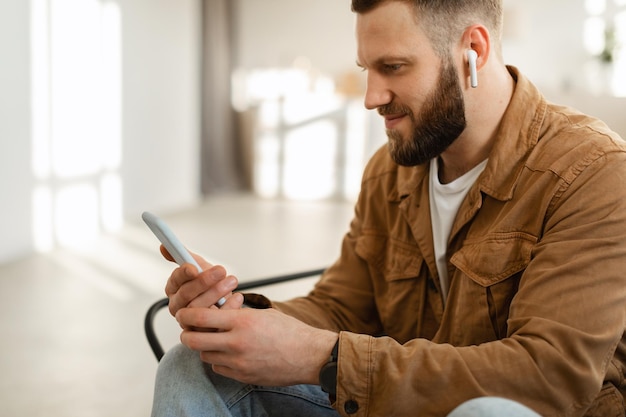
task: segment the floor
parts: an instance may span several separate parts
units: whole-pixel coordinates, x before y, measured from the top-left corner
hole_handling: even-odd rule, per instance
[[[143,329],[143,317],[150,304],[163,296],[163,286],[173,266],[158,255],[158,243],[137,215],[139,220],[126,225],[123,231],[78,249],[62,249],[0,266],[0,382],[0,416],[99,417],[149,416],[156,362],[145,340]],[[352,202],[296,202],[264,200],[247,195],[210,197],[198,208],[187,212],[165,215],[159,213],[187,246],[213,262],[223,264],[242,281],[326,266],[337,257],[340,246],[340,239],[347,230],[352,213]],[[173,320],[165,311],[157,317],[157,328],[166,348],[177,342],[178,330]],[[273,299],[287,298],[307,290],[311,284],[310,280],[303,284],[287,284],[264,291]]]

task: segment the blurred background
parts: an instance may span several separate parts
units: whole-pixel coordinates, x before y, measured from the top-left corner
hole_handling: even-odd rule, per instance
[[[347,0],[0,0],[0,190],[2,197],[0,232],[0,415],[148,415],[156,363],[143,339],[141,321],[148,304],[162,296],[162,286],[173,267],[158,257],[158,244],[139,220],[145,209],[163,216],[191,248],[232,269],[242,280],[328,265],[338,254],[340,237],[346,232],[364,163],[386,139],[380,118],[362,107],[364,76],[355,66],[354,18]],[[602,118],[626,138],[626,0],[505,0],[504,57],[537,84],[548,98]],[[293,296],[292,288],[282,288],[275,297]],[[176,327],[162,331],[175,339]]]

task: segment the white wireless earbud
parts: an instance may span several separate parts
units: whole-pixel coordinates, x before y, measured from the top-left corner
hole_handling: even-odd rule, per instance
[[[470,76],[470,83],[472,88],[476,88],[478,85],[478,79],[476,63],[477,59],[477,52],[470,48],[467,52],[467,56],[469,64]]]

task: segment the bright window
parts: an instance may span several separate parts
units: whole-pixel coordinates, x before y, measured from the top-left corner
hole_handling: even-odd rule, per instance
[[[119,171],[121,160],[121,16],[118,4],[105,0],[31,0],[32,118],[32,169],[36,182],[33,193],[33,219],[34,241],[38,251],[47,251],[58,245],[65,246],[80,245],[97,237],[100,231],[114,231],[122,226],[122,186]]]
[[[584,29],[584,45],[587,52],[598,59],[604,68],[602,76],[606,78],[606,93],[616,96],[626,97],[626,0],[585,0],[585,8],[588,15]]]
[[[302,58],[291,68],[261,69],[249,71],[239,70],[233,77],[233,104],[240,112],[253,109],[254,119],[252,129],[253,155],[253,189],[261,196],[271,198],[277,197],[300,200],[315,200],[335,198],[354,200],[358,194],[362,170],[372,147],[377,147],[381,142],[370,136],[367,127],[368,119],[360,97],[349,97],[336,93],[333,80],[301,64],[307,60]],[[384,130],[382,126],[378,129],[384,136]]]

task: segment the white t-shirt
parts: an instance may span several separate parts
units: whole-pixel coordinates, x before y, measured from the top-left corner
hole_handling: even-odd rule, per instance
[[[441,184],[439,180],[438,171],[438,158],[434,158],[431,162],[430,168],[429,193],[432,229],[436,262],[442,293],[444,305],[446,301],[449,287],[449,281],[447,265],[447,246],[451,231],[452,226],[459,208],[468,192],[471,187],[487,165],[487,159],[462,176],[450,183],[446,184]]]

